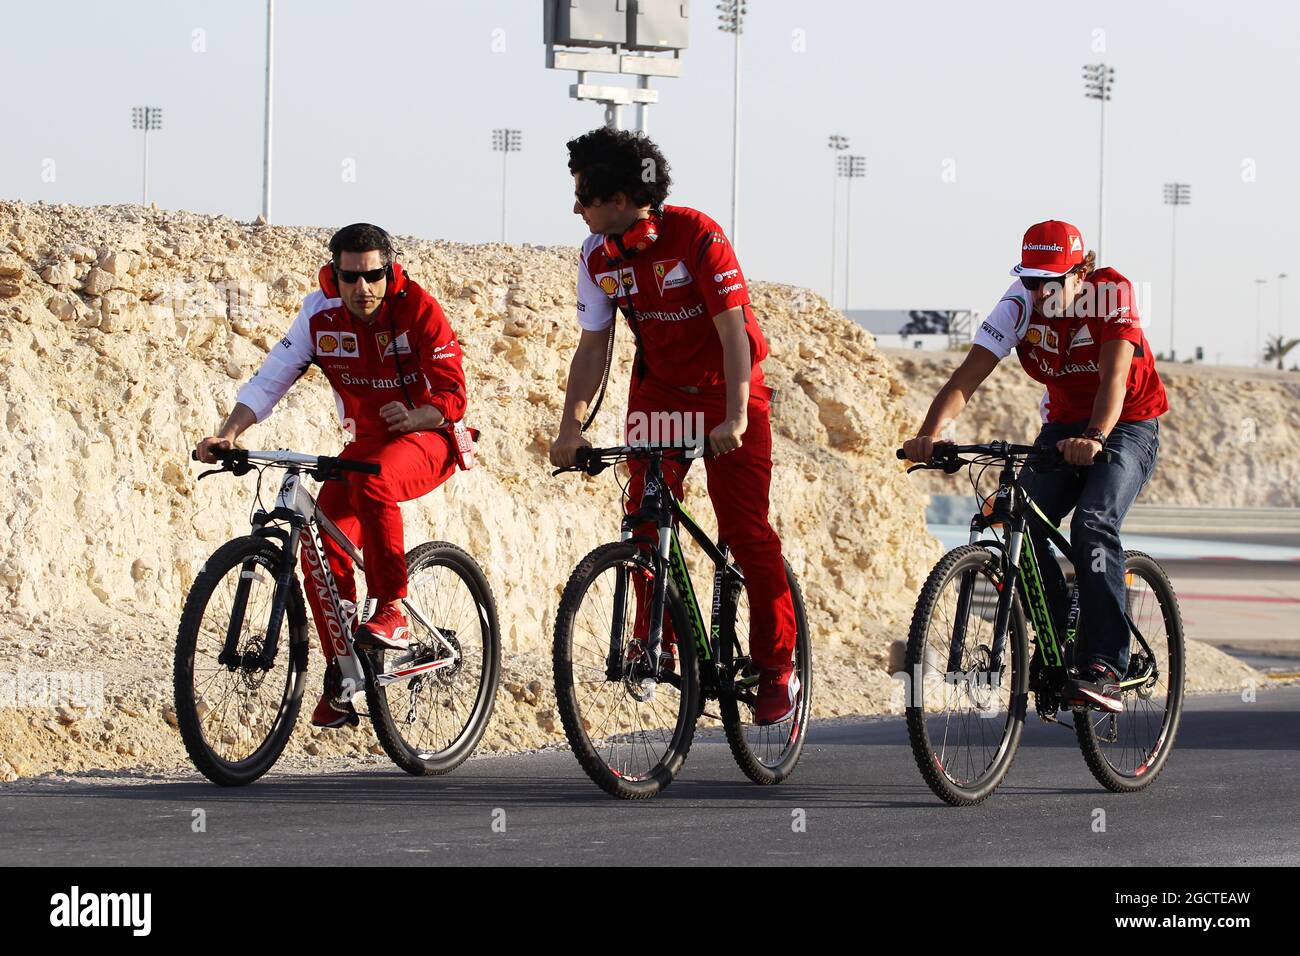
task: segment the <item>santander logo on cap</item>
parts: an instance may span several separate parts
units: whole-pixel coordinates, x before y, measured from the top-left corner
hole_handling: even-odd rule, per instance
[[[1026,231],[1023,238],[1021,262],[1011,269],[1013,276],[1050,277],[1063,275],[1082,263],[1084,259],[1084,247],[1079,229],[1070,224],[1056,219],[1035,224]]]

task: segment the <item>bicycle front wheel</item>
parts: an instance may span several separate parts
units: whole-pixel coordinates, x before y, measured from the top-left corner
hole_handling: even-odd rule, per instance
[[[947,553],[929,574],[914,611],[905,657],[909,691],[906,713],[910,742],[919,770],[934,793],[950,805],[969,806],[987,799],[1009,772],[1023,730],[1028,680],[1026,623],[1017,599],[1013,605],[997,668],[993,667],[996,605],[1004,584],[999,556],[980,545],[965,545]]]
[[[1079,708],[1074,711],[1074,726],[1086,763],[1096,779],[1112,792],[1134,792],[1150,786],[1162,770],[1170,754],[1180,720],[1183,701],[1185,669],[1183,628],[1175,593],[1162,567],[1148,555],[1135,551],[1125,551],[1126,607],[1130,620],[1146,642],[1145,648],[1131,632],[1129,665],[1122,684],[1124,712],[1114,714]]]
[[[247,785],[266,773],[276,761],[290,738],[301,702],[307,659],[308,638],[305,608],[297,577],[291,577],[276,653],[268,668],[262,660],[281,552],[276,543],[248,535],[228,542],[211,556],[189,590],[179,626],[174,661],[173,686],[178,728],[194,766],[214,783],[225,786]],[[234,658],[219,661],[231,631],[235,634]]]
[[[675,665],[654,673],[643,650],[647,634],[637,632],[637,595],[653,594],[654,562],[643,546],[629,541],[604,545],[587,556],[572,573],[561,598],[554,632],[553,665],[557,703],[568,740],[586,774],[607,793],[626,800],[652,797],[671,783],[685,762],[699,710],[699,685],[696,650],[683,604],[670,580],[667,584],[664,623],[677,635]]]
[[[793,603],[797,630],[793,661],[801,692],[799,704],[790,718],[777,724],[760,726],[753,723],[758,677],[750,656],[750,620],[746,588],[735,580],[723,597],[721,639],[719,653],[719,678],[729,689],[720,694],[720,710],[728,743],[738,765],[749,779],[761,785],[777,784],[790,777],[802,753],[811,711],[812,657],[805,610],[800,587],[787,561],[785,568]]]
[[[367,654],[367,704],[381,747],[398,766],[412,775],[446,774],[468,759],[481,739],[491,717],[499,676],[500,642],[496,607],[492,591],[478,563],[460,547],[444,542],[426,542],[408,552],[408,593],[404,603],[411,625],[411,647],[405,651],[374,649]]]

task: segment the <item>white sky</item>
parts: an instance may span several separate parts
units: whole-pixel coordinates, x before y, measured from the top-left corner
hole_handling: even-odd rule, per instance
[[[1104,59],[1116,68],[1115,97],[1109,105],[1105,260],[1144,288],[1148,335],[1159,350],[1169,344],[1170,209],[1162,204],[1163,182],[1190,182],[1193,205],[1178,210],[1177,346],[1181,355],[1202,344],[1208,361],[1250,362],[1255,338],[1256,278],[1263,278],[1264,335],[1278,331],[1278,272],[1289,272],[1285,332],[1300,336],[1300,132],[1294,100],[1300,89],[1300,4],[1289,2],[1099,2],[1091,4],[751,0],[743,53],[740,258],[749,277],[830,289],[831,132],[847,135],[869,170],[853,187],[852,308],[991,308],[1006,286],[1025,226],[1046,217],[1071,220],[1096,242],[1098,103],[1083,98],[1082,64]],[[279,223],[335,225],[366,218],[399,233],[472,242],[494,241],[500,232],[500,156],[489,149],[493,126],[522,128],[525,152],[510,156],[510,240],[577,245],[586,231],[573,215],[564,141],[602,121],[599,107],[568,100],[572,73],[544,69],[540,0],[278,0],[277,29],[274,218]],[[264,3],[259,0],[44,0],[4,3],[0,80],[6,92],[5,145],[0,151],[0,196],[91,205],[140,200],[141,140],[130,128],[130,107],[147,103],[164,107],[165,129],[151,137],[151,198],[161,206],[251,218],[260,210]],[[663,102],[651,110],[650,129],[670,160],[677,185],[669,201],[699,207],[727,226],[730,220],[731,38],[717,31],[714,3],[697,0],[683,79],[655,81]],[[347,159],[355,161],[355,183],[340,175]],[[206,52],[194,52],[195,30],[202,30]],[[941,177],[948,159],[957,181]]]

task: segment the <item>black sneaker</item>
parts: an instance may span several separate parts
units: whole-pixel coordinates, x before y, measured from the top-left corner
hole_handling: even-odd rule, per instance
[[[1064,693],[1066,700],[1073,705],[1086,705],[1113,713],[1123,712],[1124,706],[1121,695],[1120,678],[1116,670],[1104,661],[1094,660],[1075,678],[1068,679],[1065,684]]]

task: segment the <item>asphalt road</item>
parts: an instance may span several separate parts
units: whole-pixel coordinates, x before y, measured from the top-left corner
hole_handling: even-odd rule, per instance
[[[1017,762],[1002,789],[980,808],[950,809],[932,796],[915,769],[901,719],[876,719],[815,725],[797,775],[780,787],[760,788],[742,778],[720,736],[698,740],[679,779],[654,801],[627,803],[608,798],[590,783],[565,751],[473,759],[449,777],[416,779],[389,768],[316,776],[273,776],[234,792],[195,781],[33,783],[0,791],[0,864],[88,865],[444,864],[639,865],[668,864],[1179,864],[1276,865],[1300,863],[1300,686],[1262,690],[1253,704],[1231,695],[1190,698],[1170,762],[1151,790],[1137,795],[1113,795],[1101,789],[1087,772],[1071,732],[1030,718]],[[192,832],[195,808],[205,812],[206,832]],[[1094,832],[1098,809],[1105,812],[1105,832]]]

